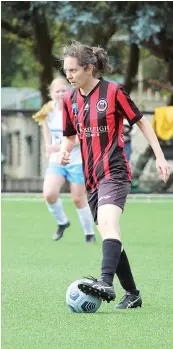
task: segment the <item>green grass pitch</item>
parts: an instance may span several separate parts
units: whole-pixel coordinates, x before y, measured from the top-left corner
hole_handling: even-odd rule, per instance
[[[2,199],[2,349],[128,349],[166,349],[173,348],[173,199],[167,200],[162,199],[149,202],[129,201],[121,220],[121,226],[123,243],[130,260],[137,285],[140,288],[143,300],[143,307],[139,309],[112,312],[113,301],[109,304],[103,303],[96,314],[74,314],[69,311],[65,302],[65,296],[67,288],[71,282],[89,274],[98,277],[100,272],[101,250],[101,240],[97,232],[97,242],[93,245],[86,245],[81,227],[73,203],[68,199],[64,199],[65,209],[71,221],[71,226],[60,241],[54,243],[51,239],[52,234],[55,230],[56,224],[47,209],[43,202],[34,199],[17,201],[12,199]],[[116,303],[122,297],[123,291],[115,278],[115,284],[117,296]]]

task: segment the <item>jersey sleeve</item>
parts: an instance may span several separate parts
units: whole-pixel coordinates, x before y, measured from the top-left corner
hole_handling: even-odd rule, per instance
[[[71,117],[70,119],[70,115],[67,105],[66,100],[64,100],[63,107],[63,136],[68,136],[66,137],[76,135],[77,132],[76,131],[72,122]]]
[[[116,106],[118,110],[128,121],[131,126],[140,120],[143,116],[135,104],[131,99],[127,91],[121,86],[119,86],[117,94],[116,105]]]

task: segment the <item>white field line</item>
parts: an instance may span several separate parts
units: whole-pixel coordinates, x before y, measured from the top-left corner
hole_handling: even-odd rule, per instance
[[[135,194],[131,195],[131,193],[128,197],[128,203],[158,203],[162,204],[164,203],[168,203],[172,204],[173,202],[173,195],[171,194],[144,194],[146,195],[139,194]],[[44,202],[44,200],[41,195],[39,192],[39,194],[35,194],[15,193],[3,193],[1,196],[1,201],[20,202],[20,201],[25,202]],[[65,193],[60,195],[61,199],[64,201],[68,202],[72,202],[71,194],[67,193]]]
[[[3,198],[8,197],[37,197],[41,198],[42,197],[42,193],[38,193],[30,192],[32,193],[26,192],[7,192],[5,193],[1,193],[1,197]],[[173,193],[159,194],[145,194],[139,193],[141,194],[130,194],[129,193],[128,198],[163,198],[173,198]],[[71,194],[69,193],[60,193],[61,197],[71,197]]]

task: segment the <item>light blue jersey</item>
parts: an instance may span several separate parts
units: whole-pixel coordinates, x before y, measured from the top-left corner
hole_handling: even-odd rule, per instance
[[[55,102],[51,102],[53,103],[53,110],[47,113],[47,117],[46,121],[48,126],[51,133],[52,139],[52,144],[60,144],[62,140],[63,136],[63,130],[62,111],[60,110],[58,110]],[[77,143],[75,147],[70,154],[70,164],[82,164],[82,161],[80,147]],[[58,162],[56,161],[57,157],[57,153],[53,154],[52,154],[50,158],[50,162]]]

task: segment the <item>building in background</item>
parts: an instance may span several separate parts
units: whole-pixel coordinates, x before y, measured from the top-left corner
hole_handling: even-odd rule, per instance
[[[9,180],[20,180],[18,191],[22,182],[25,188],[25,182],[28,180],[32,181],[36,189],[36,183],[37,181],[40,192],[42,187],[42,180],[47,163],[47,159],[45,157],[42,133],[41,129],[32,119],[32,115],[41,107],[41,99],[40,92],[36,90],[28,88],[1,88],[1,99],[2,117],[5,121],[8,132],[7,151],[7,156],[5,170],[6,179]],[[160,105],[165,105],[165,101],[158,94],[152,94],[151,89],[143,93],[143,98],[141,102],[142,106],[139,108],[145,111],[149,110],[150,112]],[[140,137],[140,132],[137,131],[133,138],[133,151],[131,159],[131,166],[134,166],[137,156],[142,152],[146,145],[144,137]],[[132,92],[131,96],[138,106],[138,91]],[[153,114],[149,112],[148,119],[151,120]]]

